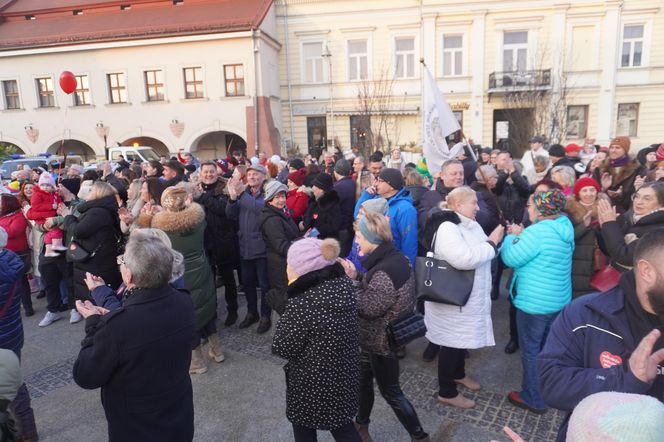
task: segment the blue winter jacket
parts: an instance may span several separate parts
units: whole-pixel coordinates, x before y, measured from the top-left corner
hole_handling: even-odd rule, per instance
[[[652,384],[645,383],[636,378],[629,369],[628,361],[632,351],[639,345],[631,331],[625,309],[625,292],[635,293],[633,271],[623,275],[618,286],[604,293],[596,293],[577,298],[560,313],[554,321],[543,349],[537,358],[541,394],[547,405],[568,412],[568,416],[559,430],[557,441],[561,442],[565,440],[569,416],[576,405],[586,397],[597,392],[612,391],[641,394],[648,394]],[[660,376],[664,376],[664,371],[660,365],[658,371]]]
[[[501,256],[506,266],[515,268],[510,291],[515,307],[528,314],[551,314],[559,311],[570,302],[572,293],[571,276],[572,256],[574,249],[574,227],[566,216],[561,216],[554,220],[544,220],[527,227],[519,236],[509,235],[505,238],[501,250]]]
[[[0,310],[1,312],[9,301],[10,303],[0,319],[0,348],[11,350],[18,354],[23,345],[24,337],[20,307],[21,303],[21,294],[22,288],[20,279],[24,272],[24,264],[22,259],[14,252],[6,249],[0,249]]]
[[[234,220],[239,220],[239,241],[240,255],[242,259],[248,260],[260,258],[266,258],[266,246],[259,225],[259,220],[264,204],[263,192],[262,188],[254,197],[248,187],[239,197],[236,201],[229,200],[225,210],[228,217]]]
[[[417,211],[414,206],[409,191],[404,187],[399,190],[395,195],[388,199],[388,215],[393,236],[393,244],[399,250],[408,258],[412,267],[414,268],[417,251]],[[354,218],[356,218],[362,203],[370,199],[381,198],[378,194],[373,195],[364,190],[355,205]]]

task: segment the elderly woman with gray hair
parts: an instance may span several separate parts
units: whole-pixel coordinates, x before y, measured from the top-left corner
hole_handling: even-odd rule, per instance
[[[86,389],[102,388],[102,402],[108,423],[108,437],[110,441],[143,440],[176,441],[192,441],[194,430],[192,385],[188,370],[191,358],[191,342],[195,332],[194,308],[190,297],[168,285],[173,269],[173,254],[165,244],[146,235],[131,237],[120,262],[122,279],[128,291],[120,314],[113,313],[88,301],[76,303],[77,309],[86,320],[86,334],[73,369],[73,378],[78,385]]]

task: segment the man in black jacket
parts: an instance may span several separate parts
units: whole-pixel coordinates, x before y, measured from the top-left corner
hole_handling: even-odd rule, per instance
[[[344,158],[338,160],[335,165],[334,172],[335,182],[333,187],[336,191],[340,200],[341,222],[341,229],[339,233],[339,240],[341,248],[341,256],[348,256],[352,243],[354,233],[353,228],[356,184],[351,177],[351,164]]]
[[[169,286],[174,256],[164,243],[147,238],[131,238],[127,245],[120,268],[128,292],[121,308],[109,312],[88,302],[77,301],[77,309],[86,319],[86,336],[73,369],[73,378],[78,385],[87,389],[101,388],[101,397],[108,424],[108,437],[111,442],[122,442],[130,440],[179,442],[192,440],[194,432],[193,395],[189,369],[191,358],[191,343],[195,333],[194,310],[190,296]],[[91,289],[93,280],[85,281]]]
[[[239,247],[237,233],[238,227],[237,222],[227,217],[225,212],[228,199],[224,192],[227,183],[218,176],[216,165],[212,162],[206,162],[201,165],[200,174],[201,180],[199,184],[200,196],[195,199],[204,209],[206,214],[205,245],[207,255],[214,273],[223,281],[224,291],[228,314],[224,324],[228,326],[233,325],[237,320],[238,316],[237,289],[233,270],[239,266]]]
[[[452,191],[453,189],[464,185],[464,168],[462,162],[455,159],[451,159],[444,162],[441,167],[440,178],[436,181],[435,190],[431,190],[427,192],[422,196],[418,209],[418,225],[420,230],[424,230],[426,226],[426,222],[430,214],[431,209],[435,208],[446,199],[448,193]]]

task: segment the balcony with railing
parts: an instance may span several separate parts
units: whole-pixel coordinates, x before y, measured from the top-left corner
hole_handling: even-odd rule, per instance
[[[506,72],[494,72],[489,75],[489,92],[506,92],[517,91],[540,90],[547,90],[551,88],[551,69],[535,70]]]

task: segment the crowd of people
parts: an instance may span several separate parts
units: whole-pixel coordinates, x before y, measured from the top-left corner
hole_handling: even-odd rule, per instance
[[[550,406],[570,412],[588,396],[605,391],[646,394],[664,402],[664,342],[659,341],[664,320],[664,144],[651,145],[635,153],[628,137],[615,137],[606,148],[593,143],[547,146],[543,137],[534,136],[521,160],[514,159],[510,151],[487,148],[472,152],[468,146],[459,157],[446,160],[439,171],[428,171],[425,162],[407,163],[398,150],[362,156],[325,153],[320,158],[267,156],[263,151],[249,159],[240,151],[230,152],[227,158],[200,162],[192,153],[146,162],[102,162],[89,171],[79,167],[19,170],[10,191],[0,192],[0,348],[9,349],[20,359],[23,337],[21,314],[34,316],[33,295],[46,298],[46,310],[38,326],[48,327],[68,312],[70,324],[86,319],[86,335],[74,368],[74,381],[83,388],[100,388],[111,440],[192,440],[194,431],[191,375],[203,375],[211,364],[225,360],[218,325],[250,329],[262,335],[274,327],[273,352],[286,360],[286,413],[297,441],[316,441],[316,430],[329,430],[336,440],[370,442],[370,417],[374,402],[374,383],[412,440],[430,440],[399,382],[399,362],[407,348],[391,342],[385,327],[416,311],[423,315],[428,343],[421,359],[438,363],[439,403],[468,410],[477,404],[462,392],[480,390],[482,385],[464,370],[468,351],[495,345],[492,306],[505,291],[510,305],[508,355],[521,351],[522,383],[520,391],[505,392],[511,404],[540,415]],[[472,292],[463,307],[417,300],[415,262],[429,253],[458,270],[474,271]],[[28,389],[21,384],[11,402],[21,441],[38,440]],[[238,295],[246,298],[246,315],[239,317]],[[559,441],[567,436],[567,420],[559,432]]]

